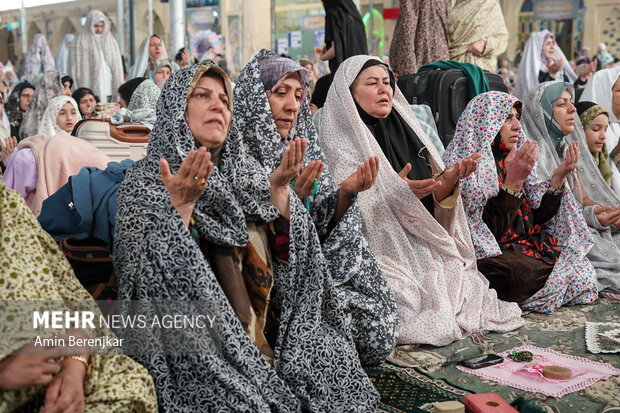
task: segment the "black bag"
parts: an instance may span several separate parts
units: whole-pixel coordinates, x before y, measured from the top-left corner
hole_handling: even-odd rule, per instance
[[[452,139],[460,116],[470,101],[468,81],[463,71],[456,69],[443,70],[428,70],[409,75],[401,76],[398,81],[398,87],[410,104],[424,104],[430,106],[438,131],[439,137],[446,148]],[[484,72],[489,81],[489,90],[508,93],[508,89],[499,75],[486,71]]]

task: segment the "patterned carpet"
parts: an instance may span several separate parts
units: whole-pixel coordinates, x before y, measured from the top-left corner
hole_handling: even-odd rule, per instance
[[[525,326],[516,331],[505,333],[490,333],[480,334],[442,348],[427,346],[399,346],[390,358],[391,362],[404,367],[416,367],[416,369],[399,369],[387,363],[380,367],[366,370],[382,395],[382,410],[390,412],[417,412],[432,411],[432,403],[445,400],[457,400],[469,391],[475,393],[497,392],[510,402],[522,396],[547,412],[563,413],[603,411],[606,407],[620,406],[620,377],[615,377],[575,393],[559,398],[553,398],[508,387],[459,371],[454,367],[461,361],[484,353],[498,353],[517,346],[532,345],[579,356],[620,367],[620,353],[610,354],[592,354],[585,349],[585,322],[620,322],[620,302],[602,297],[596,304],[583,306],[565,307],[550,315],[531,313],[524,314]]]

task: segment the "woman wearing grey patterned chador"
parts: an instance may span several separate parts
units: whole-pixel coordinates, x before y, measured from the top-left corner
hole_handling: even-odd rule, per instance
[[[55,71],[48,71],[40,78],[27,111],[24,114],[23,122],[19,131],[19,138],[20,140],[37,134],[41,120],[49,102],[54,98],[63,95],[62,73]]]
[[[290,59],[277,56],[263,49],[255,55],[242,72],[235,87],[235,109],[232,123],[239,129],[249,153],[271,173],[279,164],[282,154],[293,138],[299,137],[308,140],[308,148],[304,162],[304,169],[294,182],[294,189],[298,197],[304,200],[309,213],[307,218],[311,231],[310,236],[316,233],[321,241],[321,249],[312,253],[324,256],[351,328],[352,337],[363,364],[381,364],[394,348],[398,328],[398,318],[395,303],[387,283],[362,234],[361,216],[355,200],[357,193],[368,188],[357,185],[359,175],[371,167],[377,168],[376,159],[370,158],[359,173],[353,169],[349,178],[338,187],[334,183],[325,164],[325,160],[305,97],[309,86],[307,71]],[[277,266],[277,270],[286,271],[292,269]],[[374,176],[368,186],[374,182]]]
[[[579,142],[581,154],[577,170],[567,180],[571,190],[583,208],[583,213],[589,228],[594,244],[587,256],[596,271],[599,290],[606,288],[620,289],[620,278],[617,273],[620,266],[620,218],[620,199],[605,181],[588,150],[583,129],[572,101],[573,95],[573,86],[567,82],[556,81],[543,83],[528,92],[524,104],[525,111],[523,117],[524,128],[528,137],[539,142],[537,165],[538,173],[545,178],[550,177],[552,172],[564,158],[566,147],[572,142]]]
[[[214,328],[202,336],[198,353],[163,353],[169,337],[151,337],[142,343],[152,347],[138,358],[154,376],[162,411],[276,411],[281,412],[374,411],[379,397],[362,369],[354,347],[349,341],[346,322],[325,263],[320,253],[319,239],[311,230],[303,203],[290,193],[288,182],[302,164],[304,143],[296,139],[284,155],[281,167],[269,174],[244,152],[239,133],[234,127],[228,130],[232,108],[232,86],[224,72],[209,62],[176,71],[167,81],[157,106],[157,120],[150,138],[147,156],[133,165],[119,190],[114,255],[121,299],[160,299],[207,302],[216,313]],[[270,319],[278,338],[265,343],[262,329],[255,328],[263,319],[265,307],[272,308],[269,292],[259,297],[257,290],[273,287],[278,293],[279,315]],[[276,252],[279,243],[267,241],[274,233],[275,223],[287,226],[279,235],[290,240],[275,256],[260,245],[270,244]],[[272,272],[270,263],[285,256],[291,270]],[[263,251],[252,275],[245,257]]]
[[[54,58],[48,45],[45,36],[39,33],[35,35],[32,44],[30,45],[26,54],[25,63],[25,71],[23,79],[33,83],[37,81],[40,75],[48,71],[55,70],[55,65]]]
[[[112,102],[117,101],[117,90],[123,81],[122,57],[116,40],[110,31],[110,23],[105,14],[98,10],[93,10],[88,13],[86,21],[81,30],[75,37],[69,51],[68,64],[70,75],[75,81],[78,87],[86,87],[92,89],[103,102],[107,102],[110,95]]]

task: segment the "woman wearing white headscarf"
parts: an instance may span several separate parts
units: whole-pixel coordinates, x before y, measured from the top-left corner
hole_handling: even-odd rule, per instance
[[[55,65],[54,58],[48,45],[45,36],[39,33],[35,35],[32,43],[28,49],[25,60],[25,68],[24,79],[32,83],[38,80],[39,75],[51,70],[55,70]]]
[[[528,91],[543,82],[554,80],[561,80],[573,83],[577,78],[568,61],[560,48],[555,41],[555,36],[547,30],[543,30],[539,32],[532,33],[527,43],[522,57],[517,76],[514,94],[516,97],[522,100]]]
[[[76,36],[69,51],[68,65],[71,77],[75,80],[78,87],[87,87],[93,90],[102,102],[108,102],[111,95],[111,101],[117,101],[117,89],[123,82],[124,76],[120,51],[116,40],[110,31],[111,24],[105,14],[98,10],[93,10],[88,13],[86,21],[80,32]]]
[[[8,187],[14,189],[22,195],[37,217],[40,212],[43,201],[66,183],[69,177],[78,173],[82,167],[89,166],[105,169],[110,160],[105,154],[88,142],[69,135],[74,126],[81,118],[77,104],[71,97],[62,96],[52,99],[45,112],[38,134],[25,139],[18,144],[17,151],[9,157],[4,180]]]
[[[620,173],[617,172],[620,167],[620,68],[612,68],[598,71],[594,74],[586,86],[580,98],[580,101],[589,101],[597,103],[605,109],[609,115],[609,124],[606,135],[606,144],[609,149],[610,157],[612,164],[613,175],[616,180],[620,181]]]
[[[570,83],[556,81],[543,83],[529,92],[524,101],[523,126],[526,135],[539,142],[537,170],[542,179],[548,179],[564,158],[567,146],[573,142],[579,142],[581,154],[577,170],[567,177],[567,183],[580,205],[594,243],[587,256],[596,271],[599,289],[608,288],[620,289],[620,279],[618,270],[620,266],[620,199],[606,182],[588,149],[584,131],[572,102],[573,87]]]
[[[129,80],[138,77],[145,77],[154,80],[154,75],[159,65],[165,62],[170,63],[170,61],[162,38],[157,33],[143,40],[139,48],[135,64],[131,67],[129,75]]]
[[[361,162],[372,156],[379,156],[379,171],[374,186],[357,195],[362,217],[364,235],[395,297],[400,319],[399,344],[420,343],[443,346],[481,330],[510,331],[523,325],[518,304],[500,301],[484,276],[477,271],[475,253],[457,185],[459,176],[470,174],[475,163],[471,160],[446,170],[436,149],[424,133],[399,89],[394,86],[393,76],[379,59],[368,56],[354,56],[344,61],[336,73],[324,107],[320,141],[334,180],[338,186]],[[365,108],[365,96],[384,110],[384,117],[373,116]],[[443,183],[432,182],[433,195],[429,190],[416,193],[417,185],[432,181],[432,173],[444,171],[435,177]],[[378,69],[379,79],[368,77],[364,72]],[[441,186],[454,188],[451,194],[438,194]]]
[[[112,124],[118,124],[124,122],[142,123],[151,130],[156,120],[156,105],[162,90],[150,79],[146,79],[140,83],[133,93],[129,101],[127,108],[122,108],[112,115],[111,120]]]
[[[67,66],[68,57],[71,44],[75,36],[71,33],[66,34],[60,47],[56,55],[55,60],[56,70],[64,74],[68,73]]]
[[[38,82],[28,109],[24,114],[23,121],[19,130],[19,138],[22,139],[35,135],[38,131],[41,120],[46,109],[50,101],[55,97],[64,95],[64,86],[62,81],[63,75],[56,71],[48,71],[40,78]]]

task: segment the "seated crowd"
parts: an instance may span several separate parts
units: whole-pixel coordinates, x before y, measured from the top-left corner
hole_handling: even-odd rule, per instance
[[[37,81],[16,84],[6,104],[11,136],[0,141],[4,174],[0,183],[0,225],[4,239],[0,246],[4,300],[83,300],[96,307],[86,283],[77,278],[55,240],[46,230],[54,194],[64,188],[73,195],[72,178],[84,170],[123,170],[105,198],[106,243],[114,260],[114,290],[120,300],[207,301],[218,309],[215,328],[199,339],[206,349],[217,345],[218,351],[171,355],[162,350],[172,338],[165,330],[148,336],[154,353],[128,356],[117,350],[104,354],[56,352],[32,355],[34,337],[2,335],[11,355],[0,359],[0,411],[7,406],[60,411],[72,408],[90,411],[197,411],[208,405],[212,411],[373,411],[380,397],[363,368],[383,363],[398,343],[444,346],[482,331],[513,331],[523,326],[522,310],[551,314],[562,306],[595,303],[601,290],[620,291],[620,126],[620,69],[602,69],[587,84],[577,104],[569,68],[547,68],[544,53],[532,67],[534,83],[518,83],[519,98],[496,90],[473,97],[461,115],[452,141],[440,151],[428,137],[397,85],[393,71],[377,57],[358,55],[343,60],[332,75],[321,113],[320,133],[315,127],[309,104],[311,81],[307,70],[292,60],[261,49],[246,65],[234,85],[224,69],[209,60],[179,68],[169,59],[159,35],[145,39],[131,80],[113,89],[47,70]],[[136,123],[151,130],[145,158],[118,166],[96,142],[77,137],[81,125],[106,119],[111,128]],[[555,39],[547,32],[537,36],[538,49]],[[98,93],[118,97],[119,105],[99,101]],[[95,218],[84,236],[96,239]]]

